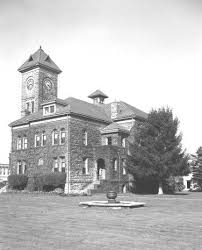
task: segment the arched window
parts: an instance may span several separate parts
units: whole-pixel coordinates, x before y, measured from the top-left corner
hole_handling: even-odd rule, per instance
[[[45,146],[46,145],[47,137],[45,133],[45,131],[42,132],[41,141],[41,146]]]
[[[17,149],[20,150],[22,149],[22,138],[19,136],[17,139]]]
[[[39,147],[40,145],[40,136],[37,132],[35,135],[35,147]]]
[[[60,144],[65,144],[66,138],[66,133],[64,128],[63,127],[60,131]]]
[[[118,163],[117,159],[114,159],[113,162],[113,167],[114,171],[117,171],[118,169]]]
[[[54,129],[52,133],[52,145],[57,145],[59,142],[59,135],[56,129]]]
[[[89,161],[88,163],[88,158],[84,158],[83,161],[82,174],[89,174],[89,163],[88,165]]]
[[[88,139],[88,137],[87,139],[88,135],[86,130],[83,130],[82,135],[82,141],[83,145],[87,145],[88,141],[87,143]]]

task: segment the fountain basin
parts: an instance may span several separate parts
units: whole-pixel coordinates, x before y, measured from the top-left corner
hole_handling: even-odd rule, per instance
[[[119,208],[131,208],[142,207],[146,204],[141,202],[125,201],[120,201],[112,203],[107,201],[87,201],[85,202],[81,202],[80,201],[79,206],[90,207],[102,207]]]

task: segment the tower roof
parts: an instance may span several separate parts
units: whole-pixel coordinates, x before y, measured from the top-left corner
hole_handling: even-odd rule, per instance
[[[94,99],[92,98],[101,97],[108,98],[108,96],[101,91],[100,90],[96,90],[96,91],[89,95],[88,97]]]
[[[36,66],[41,66],[52,70],[56,72],[56,73],[60,73],[62,72],[58,66],[53,62],[49,55],[48,55],[42,50],[41,45],[40,47],[34,54],[30,55],[28,59],[26,60],[24,64],[20,65],[22,66],[18,69],[19,72],[23,72],[31,68],[38,67]]]

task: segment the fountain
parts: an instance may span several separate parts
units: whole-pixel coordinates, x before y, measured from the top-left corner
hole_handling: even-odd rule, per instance
[[[90,201],[80,202],[79,204],[80,206],[89,207],[102,207],[119,208],[132,208],[141,207],[145,205],[146,204],[141,202],[127,201],[116,201],[117,195],[117,193],[113,191],[109,191],[106,195],[106,197],[109,199],[106,201]]]

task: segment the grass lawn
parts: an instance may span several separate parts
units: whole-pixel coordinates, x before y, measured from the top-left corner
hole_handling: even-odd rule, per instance
[[[92,200],[105,200],[105,195],[95,195],[91,197],[64,197],[39,194],[0,194],[0,249],[105,249],[202,249],[202,193],[189,193],[186,195],[165,195],[161,196],[153,195],[136,195],[130,194],[117,196],[119,200],[129,200],[146,202],[146,206],[140,208],[115,210],[107,208],[83,208],[78,206],[79,201]]]

